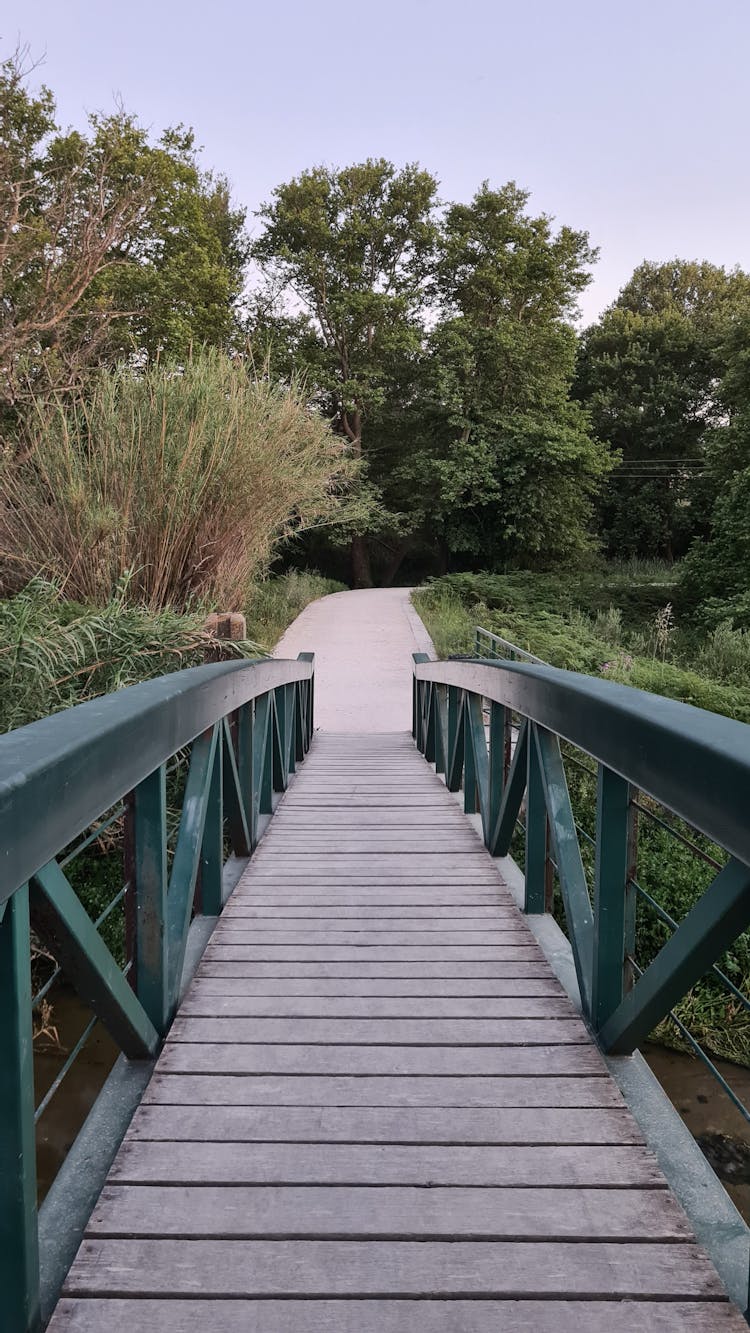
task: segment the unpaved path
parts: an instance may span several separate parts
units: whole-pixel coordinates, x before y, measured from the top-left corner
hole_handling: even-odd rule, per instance
[[[275,657],[293,658],[303,651],[313,651],[316,656],[315,695],[315,726],[324,730],[340,732],[393,732],[411,729],[411,669],[413,652],[427,652],[434,656],[433,646],[425,627],[411,603],[408,588],[338,592],[311,603],[288,628],[275,649]]]

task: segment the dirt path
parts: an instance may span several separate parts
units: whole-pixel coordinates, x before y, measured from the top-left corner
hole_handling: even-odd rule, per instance
[[[433,645],[410,600],[408,588],[340,592],[311,603],[290,626],[275,649],[276,657],[296,657],[300,651],[316,652],[315,728],[340,732],[395,732],[411,728],[411,654],[424,651],[434,656]]]

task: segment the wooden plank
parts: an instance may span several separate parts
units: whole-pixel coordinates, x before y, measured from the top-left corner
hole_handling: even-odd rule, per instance
[[[243,944],[297,946],[311,947],[316,945],[349,946],[360,948],[379,946],[392,947],[419,945],[434,947],[442,945],[457,946],[485,945],[489,948],[495,940],[501,946],[521,945],[528,946],[531,938],[526,928],[517,922],[474,930],[470,928],[443,930],[433,923],[418,922],[411,930],[404,929],[397,923],[389,929],[373,929],[369,923],[348,925],[343,929],[326,926],[317,929],[312,926],[300,928],[261,927],[252,923],[246,927],[240,922],[226,921],[219,936],[216,946]]]
[[[567,1000],[558,981],[553,977],[496,979],[442,979],[418,978],[390,979],[351,977],[333,978],[269,978],[212,976],[201,969],[192,984],[181,1009],[184,1014],[192,1011],[186,1007],[201,997],[246,997],[258,999],[316,997],[333,999],[343,997],[381,997],[385,999],[404,998],[408,1000],[434,998],[440,1002],[454,998],[479,1003],[490,1003],[497,999],[511,1000],[523,997],[534,999],[553,998]]]
[[[247,1105],[356,1106],[525,1107],[622,1107],[624,1103],[618,1088],[603,1069],[600,1077],[493,1077],[388,1077],[351,1076],[169,1075],[157,1070],[149,1083],[142,1104],[214,1106]]]
[[[426,946],[412,945],[372,946],[360,945],[336,946],[300,944],[287,946],[270,944],[224,944],[221,936],[213,937],[206,951],[206,958],[251,962],[320,962],[326,964],[364,962],[391,964],[397,963],[438,962],[445,964],[464,962],[534,961],[543,956],[535,944],[484,947],[479,945],[458,946],[454,945]]]
[[[327,1333],[501,1333],[603,1333],[701,1333],[746,1333],[747,1326],[738,1311],[727,1303],[695,1301],[657,1302],[618,1299],[598,1301],[476,1300],[289,1300],[117,1299],[107,1299],[65,1298],[59,1305],[48,1333],[207,1333]]]
[[[586,1108],[526,1108],[522,1117],[515,1108],[466,1108],[300,1107],[272,1106],[268,1107],[214,1106],[208,1121],[203,1107],[140,1106],[128,1131],[128,1139],[181,1142],[265,1142],[465,1144],[623,1144],[643,1142],[635,1121],[626,1109]]]
[[[543,1295],[555,1297],[592,1296],[723,1299],[724,1292],[706,1256],[692,1243],[640,1244],[548,1242],[542,1251],[536,1242],[466,1242],[252,1241],[195,1240],[188,1246],[180,1240],[84,1240],[67,1280],[66,1291],[94,1294],[111,1289],[120,1294],[172,1294],[208,1297],[374,1295],[439,1297]]]
[[[420,999],[405,997],[338,997],[233,995],[223,996],[203,990],[200,985],[194,985],[180,1008],[181,1017],[266,1017],[333,1018],[339,1020],[351,1018],[390,1019],[394,1018],[425,1019],[531,1019],[571,1017],[576,1013],[567,997],[525,997],[494,999],[483,997],[472,999],[427,997]]]
[[[369,1044],[436,1046],[464,1045],[472,1047],[541,1046],[552,1044],[590,1044],[590,1036],[583,1023],[575,1018],[481,1021],[477,1020],[367,1019],[300,1019],[184,1018],[178,1015],[169,1034],[169,1043],[275,1043],[344,1044],[348,1045]]]
[[[317,920],[346,922],[346,929],[369,928],[374,921],[376,930],[381,922],[398,922],[404,929],[407,923],[422,922],[424,928],[437,925],[441,930],[456,927],[479,929],[486,924],[520,920],[512,908],[494,905],[423,905],[375,904],[363,907],[343,902],[321,907],[302,904],[287,905],[270,902],[266,905],[258,905],[254,899],[244,898],[225,907],[222,919],[222,928],[236,925],[240,922],[251,921],[259,924],[278,923],[280,928],[287,929],[294,925],[306,927]]]
[[[666,1190],[507,1189],[384,1187],[287,1187],[105,1186],[87,1229],[88,1236],[111,1237],[171,1236],[253,1238],[350,1237],[386,1240],[396,1238],[440,1239],[454,1237],[523,1240],[679,1240],[691,1238],[687,1218]]]
[[[724,1328],[734,1319],[714,1271],[701,1251],[583,1024],[559,985],[476,832],[406,736],[335,737],[319,736],[228,904],[158,1062],[156,1073],[118,1154],[74,1267],[50,1333],[190,1333],[207,1328],[223,1333],[484,1333],[539,1333]]]
[[[408,1046],[307,1045],[209,1044],[169,1042],[162,1052],[158,1066],[165,1072],[233,1074],[252,1073],[375,1075],[499,1075],[520,1076],[597,1074],[606,1069],[601,1054],[591,1044],[526,1047]]]
[[[245,1145],[240,1152],[235,1144],[125,1141],[108,1176],[110,1183],[170,1184],[391,1185],[542,1187],[663,1187],[664,1182],[655,1159],[641,1146],[515,1146],[505,1147],[263,1143]]]
[[[520,961],[508,960],[497,962],[378,962],[359,961],[349,962],[246,962],[239,958],[226,958],[214,953],[201,962],[199,977],[267,977],[282,981],[286,977],[295,977],[306,981],[318,976],[333,981],[349,978],[365,980],[416,980],[423,977],[444,981],[479,980],[490,978],[549,978],[554,976],[553,970],[543,957]]]
[[[553,977],[554,973],[545,957],[519,961],[513,959],[497,962],[372,962],[357,960],[353,962],[246,962],[239,958],[223,958],[220,953],[213,953],[202,961],[198,977],[296,977],[301,979],[317,977],[339,980],[346,977],[383,980],[415,980],[422,977],[428,977],[434,980],[457,981],[464,977],[478,980],[482,978],[537,977]]]

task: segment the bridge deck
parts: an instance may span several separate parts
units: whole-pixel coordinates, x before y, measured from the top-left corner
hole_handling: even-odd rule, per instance
[[[315,744],[218,925],[96,1208],[52,1323],[50,1333],[344,1333],[453,1333],[745,1329],[699,1246],[583,1024],[558,983],[471,826],[405,735],[322,736]]]

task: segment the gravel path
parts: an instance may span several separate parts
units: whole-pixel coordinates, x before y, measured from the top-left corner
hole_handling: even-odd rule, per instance
[[[310,603],[290,626],[277,645],[274,656],[292,658],[302,651],[316,652],[315,703],[315,726],[323,730],[356,733],[405,731],[411,729],[411,654],[417,652],[435,653],[426,628],[411,604],[409,588],[391,588],[337,593]]]

